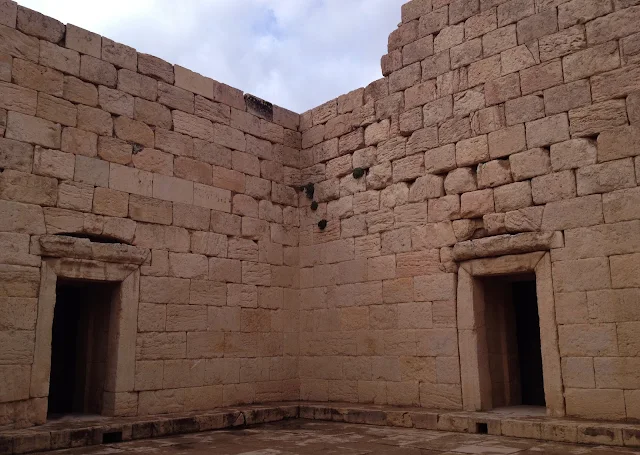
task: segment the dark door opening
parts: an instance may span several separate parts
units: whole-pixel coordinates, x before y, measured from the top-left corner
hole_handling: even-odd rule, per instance
[[[519,276],[495,277],[483,279],[487,349],[491,382],[491,398],[492,408],[524,405],[533,406],[545,406],[539,321],[537,302],[535,277],[529,275]]]
[[[515,312],[521,391],[521,405],[545,406],[545,401],[542,368],[541,343],[540,338],[539,319],[536,294],[536,285],[535,281],[512,282],[512,300]]]
[[[109,344],[109,331],[111,312],[111,301],[118,284],[80,281],[67,281],[61,280],[57,282],[52,334],[50,384],[48,403],[48,418],[54,418],[62,415],[75,414],[101,414],[105,380],[107,371],[107,351]]]

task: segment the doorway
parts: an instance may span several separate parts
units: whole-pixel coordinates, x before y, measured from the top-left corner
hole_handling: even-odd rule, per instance
[[[518,406],[545,407],[545,402],[540,330],[535,275],[527,274],[481,278],[481,286],[484,292],[484,310],[488,366],[490,381],[490,409]]]
[[[69,414],[102,414],[110,337],[110,324],[113,310],[112,303],[119,284],[112,283],[59,279],[57,283],[52,332],[50,380],[48,402],[48,418],[52,419]]]

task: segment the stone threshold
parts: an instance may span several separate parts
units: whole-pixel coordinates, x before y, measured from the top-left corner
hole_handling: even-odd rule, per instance
[[[518,413],[443,411],[418,408],[342,403],[285,402],[215,409],[210,411],[123,418],[91,417],[73,418],[50,422],[44,425],[17,430],[0,431],[0,455],[29,453],[169,436],[174,435],[235,428],[290,419],[303,419],[454,432],[484,434],[579,444],[640,447],[640,424],[623,423],[529,415],[518,416]]]

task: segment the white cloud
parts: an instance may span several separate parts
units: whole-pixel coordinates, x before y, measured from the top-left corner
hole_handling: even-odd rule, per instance
[[[297,112],[302,112],[381,77],[380,58],[386,51],[387,37],[400,20],[400,7],[404,0],[110,0],[106,3],[87,0],[18,0],[21,4],[68,23],[72,23],[166,60],[186,67]]]

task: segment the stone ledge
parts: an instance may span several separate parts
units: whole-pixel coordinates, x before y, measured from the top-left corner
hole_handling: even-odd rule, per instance
[[[0,454],[17,454],[103,444],[103,435],[110,433],[121,433],[122,441],[145,439],[267,423],[296,418],[370,425],[495,435],[579,444],[640,447],[640,425],[622,423],[539,416],[521,416],[490,412],[443,411],[417,408],[338,403],[286,402],[228,408],[222,408],[209,411],[153,416],[121,418],[107,418],[99,417],[94,420],[64,420],[26,429],[0,432]]]
[[[457,261],[462,261],[481,258],[527,253],[539,251],[545,251],[563,246],[563,237],[561,232],[546,232],[542,233],[530,232],[532,233],[507,234],[460,242],[453,246],[453,258]]]
[[[150,250],[120,243],[108,243],[92,242],[90,239],[59,235],[44,235],[39,238],[40,250],[40,254],[45,257],[71,258],[95,260],[107,262],[139,265],[143,264],[149,254]]]

